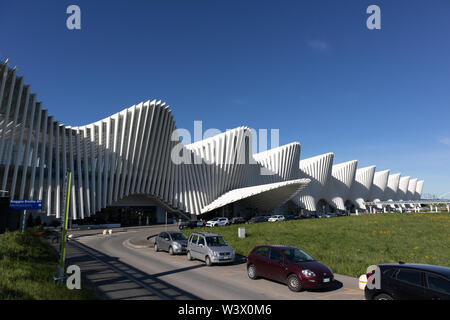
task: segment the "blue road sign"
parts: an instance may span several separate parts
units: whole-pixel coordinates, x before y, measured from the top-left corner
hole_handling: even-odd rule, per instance
[[[41,210],[42,208],[42,200],[10,200],[10,202],[9,206],[11,209],[20,210]]]

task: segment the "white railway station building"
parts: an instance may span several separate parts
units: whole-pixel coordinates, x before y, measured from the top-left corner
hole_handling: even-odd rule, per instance
[[[310,212],[367,210],[364,203],[368,201],[409,200],[420,199],[424,182],[388,170],[376,171],[376,166],[358,168],[358,160],[335,164],[333,152],[301,160],[301,143],[295,142],[260,153],[252,154],[252,134],[248,127],[239,127],[192,144],[184,145],[178,135],[173,114],[169,106],[160,101],[151,100],[137,104],[96,122],[77,127],[73,127],[60,123],[49,114],[25,80],[7,61],[0,62],[0,187],[2,196],[20,200],[42,200],[45,214],[58,219],[64,211],[65,179],[67,170],[72,172],[70,215],[73,220],[86,219],[107,208],[154,207],[154,213],[160,221],[166,211],[195,217],[214,212],[219,214],[236,215],[250,211],[254,213],[285,210]]]

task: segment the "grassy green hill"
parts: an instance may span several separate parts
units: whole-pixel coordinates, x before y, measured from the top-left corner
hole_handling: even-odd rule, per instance
[[[357,277],[364,273],[369,265],[400,261],[450,266],[450,213],[414,213],[394,214],[386,214],[366,215],[331,218],[298,220],[272,223],[268,222],[245,225],[235,225],[222,227],[194,229],[222,234],[238,254],[246,256],[255,245],[264,244],[282,244],[295,246],[304,250],[318,260],[330,266],[335,273],[344,274]],[[247,236],[244,240],[238,238],[238,227],[245,227]],[[185,233],[190,234],[192,229]]]
[[[57,274],[58,257],[41,237],[36,236],[36,230],[29,229],[24,234],[19,231],[13,232],[7,232],[0,237],[0,300],[13,299],[39,300],[96,299],[96,297],[91,289],[87,288],[82,284],[82,290],[68,290],[65,285],[61,286],[55,285],[52,278]]]

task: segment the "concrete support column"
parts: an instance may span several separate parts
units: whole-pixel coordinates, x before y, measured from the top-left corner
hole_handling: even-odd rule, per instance
[[[166,210],[165,210],[161,207],[157,206],[156,209],[156,222],[159,223],[165,223],[166,217]]]
[[[447,211],[450,212],[450,205],[447,205]]]
[[[438,206],[435,207],[435,211],[437,214],[438,210]]]

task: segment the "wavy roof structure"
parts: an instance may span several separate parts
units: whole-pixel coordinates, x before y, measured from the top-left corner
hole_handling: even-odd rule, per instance
[[[302,160],[300,143],[295,142],[255,154],[252,153],[253,139],[250,128],[243,126],[185,146],[182,142],[170,107],[160,100],[150,100],[134,105],[97,122],[77,127],[65,126],[50,116],[15,68],[10,68],[7,60],[0,64],[0,188],[8,192],[11,199],[25,199],[42,200],[47,214],[59,217],[64,210],[65,178],[67,170],[72,172],[70,213],[73,219],[83,219],[109,206],[119,205],[132,198],[155,203],[169,210],[196,215],[203,214],[235,202],[263,211],[271,211],[290,200],[300,209],[316,212],[319,201],[324,201],[337,210],[348,210],[347,203],[352,203],[357,209],[365,209],[364,202],[387,199],[417,199],[421,197],[424,181],[389,174],[389,170],[375,172],[375,166],[357,169],[357,160],[333,165],[334,153],[328,153]]]

